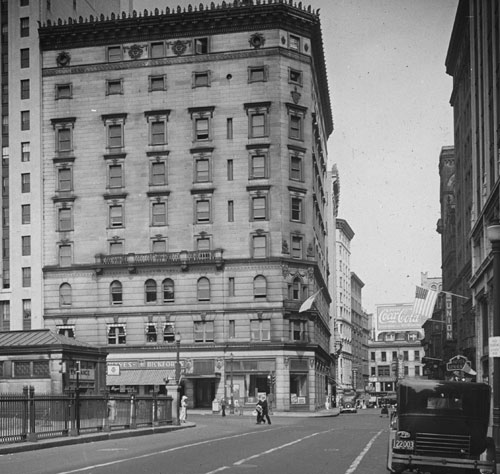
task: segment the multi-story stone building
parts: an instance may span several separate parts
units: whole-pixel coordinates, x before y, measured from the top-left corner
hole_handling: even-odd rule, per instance
[[[105,17],[76,18],[44,24],[39,31],[42,54],[43,232],[43,314],[46,326],[108,349],[108,387],[112,390],[145,392],[162,389],[165,380],[174,378],[177,358],[182,366],[182,388],[194,406],[211,406],[213,399],[224,396],[242,404],[253,404],[260,393],[272,394],[273,404],[283,410],[312,410],[324,403],[329,384],[334,384],[330,351],[329,305],[331,300],[327,287],[326,142],[333,129],[319,15],[310,8],[273,1],[261,3],[244,2]],[[321,289],[309,311],[298,312],[303,300]]]
[[[351,271],[351,312],[352,334],[352,384],[357,393],[364,396],[366,387],[368,386],[369,371],[368,360],[368,343],[370,336],[370,325],[369,316],[363,308],[362,294],[362,290],[364,283],[357,274]]]
[[[341,396],[344,390],[353,390],[352,342],[351,287],[351,270],[350,259],[351,253],[350,244],[354,236],[354,232],[346,220],[337,218],[336,223],[336,321],[336,333],[335,337],[339,342],[337,366],[337,399]]]
[[[69,2],[65,0],[54,0],[50,2],[23,0],[14,1],[2,0],[0,4],[0,21],[1,25],[0,44],[1,66],[2,165],[1,170],[2,187],[1,196],[2,219],[1,232],[2,249],[0,299],[0,330],[39,329],[43,327],[42,282],[42,257],[40,244],[42,232],[42,188],[43,184],[41,164],[41,67],[38,28],[40,22],[71,16],[75,18],[103,13],[107,14],[120,8],[120,0],[111,0],[104,2]]]
[[[460,239],[465,239],[462,262],[467,263],[471,249],[470,262],[464,269],[464,275],[468,277],[470,292],[461,293],[472,298],[466,303],[469,316],[463,335],[466,344],[462,352],[467,355],[477,372],[477,381],[492,381],[493,369],[489,356],[488,338],[493,335],[493,320],[494,316],[493,295],[500,290],[493,288],[493,269],[491,247],[486,229],[500,218],[499,164],[498,153],[500,140],[499,131],[500,95],[500,47],[500,5],[496,2],[459,1],[446,59],[446,72],[454,78],[451,99],[454,117],[454,139],[457,192],[456,215],[464,217],[462,227],[456,229]]]

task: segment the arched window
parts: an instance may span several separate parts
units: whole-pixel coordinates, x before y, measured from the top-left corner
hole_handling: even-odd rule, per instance
[[[60,285],[59,290],[59,304],[61,307],[64,306],[70,306],[72,303],[72,289],[70,284],[68,283],[64,283]]]
[[[171,279],[165,279],[162,283],[163,301],[166,302],[174,301],[175,294],[174,291],[174,281]]]
[[[121,282],[115,280],[111,283],[110,288],[110,294],[111,304],[113,305],[117,305],[122,304],[123,298],[123,293],[122,286]]]
[[[262,275],[257,275],[254,279],[253,289],[254,291],[254,297],[257,298],[266,298],[267,296],[267,282],[266,278]]]
[[[198,280],[197,287],[197,299],[200,301],[205,301],[210,300],[210,282],[208,278],[204,277],[203,277]]]
[[[145,297],[146,303],[155,303],[157,300],[157,284],[155,280],[151,279],[150,279],[145,282]]]

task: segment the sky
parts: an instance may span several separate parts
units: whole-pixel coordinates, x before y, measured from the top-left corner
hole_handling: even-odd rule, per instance
[[[376,304],[412,303],[423,271],[430,277],[441,276],[441,243],[436,228],[440,213],[439,190],[439,155],[442,147],[453,145],[453,115],[449,101],[452,89],[452,78],[445,73],[445,61],[457,6],[458,0],[302,0],[302,4],[320,10],[324,46],[334,126],[334,130],[328,142],[329,165],[337,164],[340,180],[340,200],[338,216],[348,222],[355,234],[351,244],[351,270],[365,283],[362,292],[363,306],[368,313],[376,312]],[[133,7],[138,10],[203,4],[211,2],[200,0],[133,0]]]

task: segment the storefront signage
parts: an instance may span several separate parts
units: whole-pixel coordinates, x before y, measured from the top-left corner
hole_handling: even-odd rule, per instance
[[[494,357],[500,357],[500,336],[491,336],[493,337],[489,337],[489,342],[488,340],[489,348],[489,357],[493,358]]]
[[[119,375],[119,370],[134,370],[155,369],[159,369],[163,370],[168,369],[175,370],[176,360],[146,360],[140,359],[142,360],[114,361],[108,363],[108,375],[111,367],[119,367],[118,373]],[[191,359],[180,359],[180,363],[183,373],[193,373],[193,363]],[[116,368],[110,370],[114,371],[112,375],[116,375]]]
[[[456,356],[452,358],[451,358],[447,364],[447,370],[451,372],[453,371],[464,370],[465,367],[468,366],[470,367],[470,362],[466,357],[459,355]]]
[[[446,293],[446,304],[445,308],[446,326],[446,339],[448,340],[452,340],[454,339],[453,335],[452,314],[452,297],[450,294]]]
[[[79,377],[78,377],[80,381],[94,381],[95,379],[95,369],[80,369]],[[76,380],[77,378],[77,371],[74,369],[70,369],[69,374],[70,381],[71,380]]]

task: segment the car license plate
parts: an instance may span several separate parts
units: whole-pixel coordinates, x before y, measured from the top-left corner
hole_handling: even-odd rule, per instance
[[[394,444],[394,449],[409,450],[413,450],[414,448],[414,441],[412,440],[396,440]]]

